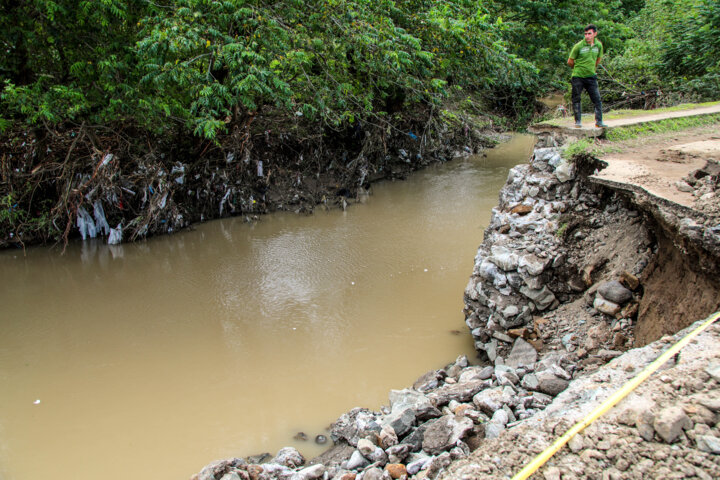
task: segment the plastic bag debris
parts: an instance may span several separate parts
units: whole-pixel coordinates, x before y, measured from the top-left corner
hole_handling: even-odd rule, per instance
[[[101,166],[105,166],[113,160],[114,156],[114,155],[109,153],[104,156],[102,162]]]
[[[224,206],[228,199],[231,193],[232,189],[228,189],[222,199],[220,203],[219,211],[219,215],[222,216],[224,208]]]
[[[109,225],[105,217],[104,209],[100,200],[96,200],[94,203],[94,210],[95,224],[97,233],[102,233],[102,231],[104,235],[109,235],[110,231]]]
[[[226,159],[226,163],[232,163],[234,160],[235,156],[234,152],[229,152],[227,155]]]
[[[178,164],[171,169],[171,176],[176,176],[174,175],[179,174],[179,176],[174,179],[175,182],[182,185],[184,182],[184,176],[185,168],[182,164],[178,162]]]
[[[110,229],[110,233],[108,239],[108,245],[114,245],[122,243],[122,223],[119,223],[116,228]]]
[[[77,214],[77,220],[76,224],[83,240],[85,240],[89,237],[91,238],[95,238],[97,234],[96,226],[92,218],[89,214],[83,207],[79,207]]]
[[[257,176],[259,177],[263,177],[263,161],[258,161],[257,168]]]

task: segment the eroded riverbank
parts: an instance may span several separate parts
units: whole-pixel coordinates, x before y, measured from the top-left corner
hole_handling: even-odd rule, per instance
[[[428,372],[409,389],[390,392],[390,405],[377,412],[358,408],[340,417],[333,427],[334,449],[304,467],[304,460],[285,449],[268,464],[253,465],[236,458],[210,465],[197,476],[201,479],[265,478],[335,479],[426,478],[495,478],[513,474],[568,426],[567,418],[578,419],[678,337],[664,337],[640,351],[623,352],[677,330],[720,307],[720,291],[715,273],[720,242],[718,216],[671,206],[642,192],[592,181],[589,176],[603,164],[586,156],[567,161],[551,136],[547,137],[535,152],[530,164],[516,167],[511,172],[475,260],[475,270],[466,290],[466,317],[477,347],[488,362],[485,367],[468,366],[464,356],[444,369]],[[720,345],[716,327],[700,338],[706,347],[689,349],[652,386],[641,389],[622,413],[575,440],[559,467],[551,464],[544,472],[545,478],[596,478],[602,470],[604,478],[664,477],[676,465],[683,474],[677,478],[714,478],[720,473],[718,403],[707,399],[717,394],[720,373],[715,354],[704,354]],[[647,313],[660,304],[661,315]],[[646,325],[653,324],[653,334],[647,335]]]

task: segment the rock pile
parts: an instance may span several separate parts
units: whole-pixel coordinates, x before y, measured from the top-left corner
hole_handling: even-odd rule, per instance
[[[392,391],[389,406],[378,412],[358,407],[341,416],[331,427],[331,437],[336,445],[321,456],[307,463],[295,448],[284,448],[273,458],[265,457],[266,463],[252,463],[263,457],[248,459],[229,459],[209,464],[193,480],[311,480],[320,478],[342,480],[364,480],[395,479],[416,476],[434,478],[454,460],[466,457],[486,439],[496,438],[509,427],[545,408],[555,396],[566,388],[576,368],[565,355],[555,354],[538,361],[536,349],[518,337],[506,365],[488,366],[471,366],[464,355],[445,368],[429,372],[416,381],[412,388]]]

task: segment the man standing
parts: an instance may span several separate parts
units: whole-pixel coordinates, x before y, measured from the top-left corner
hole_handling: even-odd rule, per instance
[[[595,25],[591,24],[584,29],[584,40],[575,44],[571,51],[567,64],[573,68],[571,80],[572,90],[572,102],[576,128],[581,128],[581,95],[584,88],[587,92],[594,105],[595,113],[595,127],[600,128],[606,127],[602,120],[602,104],[597,81],[596,68],[603,56],[603,44],[596,39],[597,29]]]

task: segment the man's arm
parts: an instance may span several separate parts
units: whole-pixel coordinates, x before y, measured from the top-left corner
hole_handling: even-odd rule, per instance
[[[570,67],[574,67],[575,61],[573,58],[569,58],[567,62],[567,63]]]

